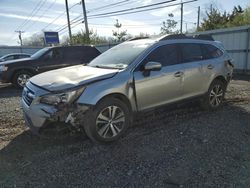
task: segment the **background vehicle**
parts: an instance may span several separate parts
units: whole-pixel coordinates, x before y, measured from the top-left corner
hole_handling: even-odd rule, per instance
[[[156,108],[163,105],[197,98],[201,100],[202,106],[206,109],[214,110],[221,106],[227,86],[231,78],[233,70],[231,59],[223,47],[221,43],[214,41],[210,38],[203,39],[198,36],[195,38],[182,35],[171,35],[155,40],[151,39],[147,39],[125,42],[108,50],[93,60],[86,66],[76,66],[47,72],[31,78],[24,89],[22,100],[24,115],[27,125],[36,131],[54,121],[61,121],[69,123],[75,126],[83,127],[88,136],[94,141],[103,142],[108,142],[113,141],[122,136],[126,129],[132,121],[133,113]]]
[[[79,64],[85,64],[90,62],[90,61],[101,53],[94,47],[90,46],[66,46],[64,47],[52,47],[44,48],[40,50],[34,54],[29,58],[4,62],[0,63],[0,81],[5,82],[9,82],[13,83],[16,87],[22,88],[30,77],[37,74],[51,70]]]
[[[12,60],[25,58],[29,58],[31,55],[30,54],[22,53],[11,53],[13,54],[8,54],[3,56],[0,58],[0,62]]]

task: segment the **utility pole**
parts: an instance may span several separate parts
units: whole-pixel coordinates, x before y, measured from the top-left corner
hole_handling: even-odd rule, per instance
[[[199,28],[200,18],[200,6],[198,6],[198,11],[197,24],[197,32]]]
[[[22,39],[22,33],[24,33],[24,31],[18,30],[19,31],[14,31],[18,33],[18,35],[20,42],[20,51],[22,54],[22,44],[23,46]]]
[[[68,28],[69,32],[70,44],[72,44],[72,36],[71,31],[70,20],[69,15],[68,2],[69,1],[65,0],[66,10],[67,16]]]
[[[183,20],[183,3],[181,3],[181,17],[180,30],[181,35],[183,32],[182,33]]]
[[[185,23],[186,29],[186,33],[188,33],[187,26],[188,23]]]
[[[18,33],[18,35],[20,42],[20,46],[22,46],[23,45],[22,40],[22,33],[24,33],[24,31],[18,30],[19,31],[14,31]]]
[[[89,40],[89,32],[88,25],[87,16],[85,2],[86,1],[82,0],[83,15],[84,16],[85,30],[87,38],[88,42]]]

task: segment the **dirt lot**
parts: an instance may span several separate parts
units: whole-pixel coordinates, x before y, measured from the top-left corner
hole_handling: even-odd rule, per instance
[[[25,126],[19,106],[20,92],[7,85],[2,85],[0,89],[0,187],[98,187],[102,186],[133,187],[249,187],[250,182],[250,82],[243,78],[233,80],[229,86],[224,107],[216,112],[201,111],[195,104],[189,104],[176,108],[162,108],[137,117],[133,127],[129,129],[125,137],[116,142],[109,145],[96,145],[80,133],[65,132],[43,138],[33,135]]]

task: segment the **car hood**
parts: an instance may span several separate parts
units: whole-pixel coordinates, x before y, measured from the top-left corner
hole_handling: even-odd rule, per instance
[[[6,65],[15,63],[26,62],[34,60],[30,58],[23,58],[21,59],[12,60],[4,61],[0,61],[0,65]]]
[[[113,77],[119,70],[117,69],[105,69],[92,67],[88,66],[78,65],[77,66],[73,66],[46,72],[35,76],[30,79],[30,82],[33,84],[53,92],[72,88],[81,85],[88,84],[88,83]]]

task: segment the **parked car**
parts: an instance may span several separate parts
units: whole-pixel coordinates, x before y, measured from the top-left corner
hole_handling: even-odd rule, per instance
[[[0,58],[0,62],[12,60],[19,59],[28,58],[32,55],[24,53],[11,53],[13,54],[8,54],[3,56]]]
[[[29,79],[33,76],[37,74],[51,70],[79,64],[84,64],[88,63],[93,59],[101,53],[94,47],[90,46],[65,46],[63,47],[50,47],[44,48],[40,50],[34,54],[29,58],[17,60],[8,61],[0,63],[0,81],[7,83],[13,83],[17,87],[22,88]]]
[[[32,77],[26,85],[23,91],[22,100],[22,104],[26,123],[33,131],[38,132],[43,128],[50,125],[51,122],[59,121],[68,123],[79,128],[84,128],[88,137],[97,142],[108,142],[113,141],[122,136],[127,128],[132,122],[134,113],[156,108],[162,105],[179,102],[190,99],[199,99],[204,108],[213,110],[221,106],[226,89],[232,75],[233,67],[230,57],[220,42],[209,40],[203,40],[202,37],[187,37],[183,35],[171,35],[156,40],[148,39],[129,41],[116,46],[105,52],[93,60],[86,66],[80,65],[48,72]]]

